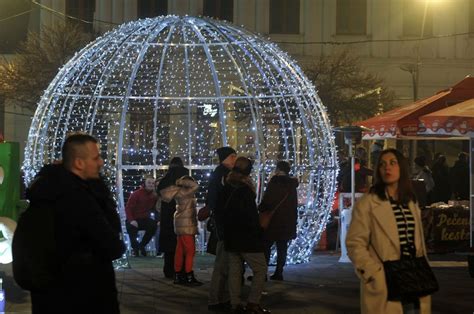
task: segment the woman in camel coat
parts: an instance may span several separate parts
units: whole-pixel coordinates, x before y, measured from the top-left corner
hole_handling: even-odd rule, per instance
[[[361,312],[379,314],[405,313],[409,310],[419,313],[426,314],[431,313],[431,296],[401,301],[387,301],[387,290],[382,261],[397,260],[401,259],[401,254],[409,256],[426,256],[420,211],[416,202],[416,198],[410,184],[408,167],[408,163],[402,154],[394,149],[387,149],[380,154],[374,184],[369,193],[363,196],[355,205],[352,215],[351,224],[347,235],[346,244],[349,256],[354,265],[356,273],[361,283]],[[404,241],[406,236],[409,241]],[[401,223],[402,227],[398,227]]]

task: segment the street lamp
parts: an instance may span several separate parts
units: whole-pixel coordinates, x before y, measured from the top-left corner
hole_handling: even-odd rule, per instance
[[[421,43],[423,39],[425,34],[426,20],[429,7],[431,2],[433,4],[444,0],[419,0],[424,2],[423,18],[422,18],[420,35],[417,42],[416,51],[416,63],[403,64],[399,68],[410,73],[412,77],[413,93],[413,100],[414,102],[418,100],[418,95],[419,81],[421,62]]]
[[[340,218],[338,226],[338,237],[340,232],[341,252],[341,256],[339,261],[344,263],[351,262],[347,254],[347,249],[345,245],[345,240],[347,233],[348,227],[350,224],[352,211],[355,201],[355,155],[354,153],[356,145],[360,144],[362,139],[362,132],[367,131],[371,131],[371,129],[361,126],[346,126],[342,127],[333,128],[335,132],[342,132],[344,135],[345,143],[349,148],[349,155],[351,159],[351,208],[347,210],[343,210],[340,207]],[[336,245],[336,251],[337,249],[337,243]]]
[[[351,159],[351,208],[355,201],[355,153],[354,155],[355,150],[355,146],[361,143],[362,137],[362,132],[372,131],[371,129],[361,126],[346,126],[342,127],[337,127],[333,129],[337,132],[342,132],[344,135],[345,144],[348,145],[349,151],[349,156]]]
[[[422,17],[421,29],[419,38],[417,42],[416,51],[416,63],[403,64],[399,68],[410,73],[412,78],[413,94],[413,100],[415,103],[418,99],[419,82],[421,63],[421,44],[425,34],[426,19],[430,3],[440,2],[443,0],[418,0],[424,2],[423,19]],[[410,160],[412,161],[415,157],[417,153],[417,140],[411,140],[411,156]]]

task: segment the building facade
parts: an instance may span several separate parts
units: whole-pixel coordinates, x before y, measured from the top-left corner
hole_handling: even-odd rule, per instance
[[[22,15],[23,23],[27,23],[29,30],[39,30],[42,24],[50,25],[59,19],[73,18],[83,25],[84,31],[101,34],[121,23],[137,19],[169,14],[184,15],[204,15],[227,20],[270,38],[296,59],[302,67],[310,66],[321,56],[327,56],[340,49],[347,49],[359,56],[367,70],[385,79],[386,85],[395,91],[397,104],[409,103],[415,98],[423,98],[452,85],[468,75],[474,74],[474,0],[256,0],[36,0],[17,10],[31,10],[26,18]],[[14,106],[13,102],[5,101],[0,129],[7,140],[20,142],[23,148],[26,140],[30,112],[24,112]],[[14,50],[1,49],[0,53],[10,53]],[[8,32],[0,33],[0,37],[6,37]],[[9,46],[15,46],[10,39]],[[10,0],[17,3],[22,1]]]

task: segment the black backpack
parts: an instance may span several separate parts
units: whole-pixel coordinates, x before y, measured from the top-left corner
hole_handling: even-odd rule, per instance
[[[12,266],[14,279],[21,288],[27,290],[38,290],[47,289],[54,286],[59,277],[60,266],[56,246],[54,226],[55,214],[55,206],[54,202],[49,202],[51,203],[38,205],[32,204],[20,215],[16,229],[13,236],[12,247],[13,262]]]

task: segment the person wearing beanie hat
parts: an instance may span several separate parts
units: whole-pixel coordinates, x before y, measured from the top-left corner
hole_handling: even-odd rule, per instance
[[[206,204],[210,212],[211,217],[208,223],[208,230],[211,231],[207,248],[208,253],[216,255],[209,291],[208,308],[211,311],[216,311],[220,312],[230,310],[230,299],[227,282],[228,268],[228,255],[224,248],[223,233],[223,223],[219,218],[219,211],[222,209],[217,207],[217,201],[219,196],[222,192],[224,185],[225,178],[233,167],[237,158],[236,151],[231,147],[227,146],[216,149],[216,154],[218,155],[220,164],[216,168],[211,175],[209,182]]]
[[[264,245],[256,201],[255,186],[250,176],[252,169],[252,161],[245,157],[239,157],[226,179],[223,190],[218,199],[218,206],[221,210],[222,219],[224,223],[224,241],[225,249],[228,255],[228,277],[231,307],[234,312],[242,313],[245,309],[245,313],[270,313],[270,311],[261,307],[260,302],[264,287],[267,268],[264,252]],[[244,271],[243,266],[244,260],[253,272],[252,284],[245,307],[241,302],[242,275]]]
[[[236,155],[236,151],[231,147],[227,146],[223,147],[221,147],[216,150],[216,152],[219,158],[219,162],[222,163],[228,156],[233,154]]]

